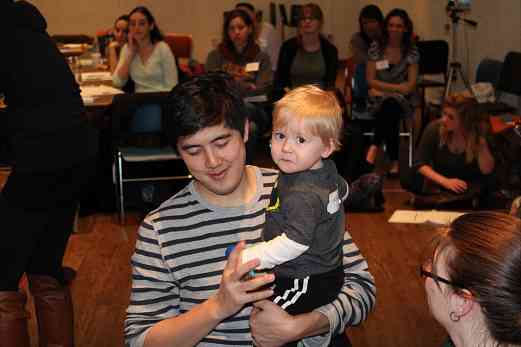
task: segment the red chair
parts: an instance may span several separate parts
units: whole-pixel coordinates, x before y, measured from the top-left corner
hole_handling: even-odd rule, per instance
[[[193,41],[191,35],[181,34],[169,33],[164,36],[164,40],[169,46],[179,63],[179,69],[183,71],[188,77],[196,76],[204,73],[204,66],[201,64],[192,64],[191,58],[192,58]]]

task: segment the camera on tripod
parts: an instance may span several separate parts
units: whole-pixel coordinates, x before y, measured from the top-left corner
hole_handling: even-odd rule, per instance
[[[452,19],[453,23],[457,23],[460,19],[460,13],[467,12],[471,10],[471,0],[449,0],[447,4],[446,9],[448,16]],[[475,26],[471,23],[466,23],[473,26]]]
[[[452,42],[451,46],[452,57],[449,65],[448,78],[444,93],[445,99],[450,94],[452,85],[459,75],[465,86],[472,94],[472,90],[468,82],[463,73],[461,63],[457,61],[456,57],[457,53],[457,31],[459,22],[461,18],[460,14],[467,12],[471,10],[471,0],[449,0],[446,7],[447,14],[451,20],[452,24],[451,29]],[[475,27],[479,24],[475,21],[463,18],[463,23],[472,27]]]
[[[449,0],[447,6],[447,11],[457,11],[455,12],[469,11],[471,8],[471,0]]]

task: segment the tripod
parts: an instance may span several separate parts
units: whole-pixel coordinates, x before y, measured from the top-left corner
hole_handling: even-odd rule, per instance
[[[445,87],[444,96],[445,100],[449,95],[454,82],[456,81],[459,74],[459,76],[463,82],[465,87],[469,90],[471,94],[474,94],[471,88],[468,79],[464,75],[462,68],[462,64],[456,60],[457,52],[457,31],[460,18],[458,15],[458,10],[453,9],[450,13],[450,17],[452,21],[452,33],[451,42],[452,46],[451,53],[451,60],[449,64],[449,67],[447,79],[447,83]],[[470,21],[465,20],[465,23],[472,25],[477,25],[477,23]]]

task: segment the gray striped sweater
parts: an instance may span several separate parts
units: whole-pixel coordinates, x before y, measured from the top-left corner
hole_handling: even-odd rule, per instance
[[[269,203],[271,192],[277,177],[277,170],[257,169],[257,193],[251,204],[236,208],[223,208],[208,204],[197,192],[192,182],[146,217],[139,228],[135,251],[132,257],[132,286],[130,302],[125,323],[126,346],[141,347],[147,330],[159,321],[185,313],[195,305],[203,302],[218,290],[222,272],[226,262],[225,249],[243,240],[250,244],[261,241],[261,233],[265,220],[265,210]],[[316,309],[327,317],[330,323],[330,334],[343,331],[344,327],[358,324],[365,319],[375,303],[375,290],[373,277],[368,271],[366,262],[347,232],[343,244],[345,281],[344,287],[335,302]],[[252,346],[249,324],[250,304],[233,316],[221,322],[198,346]],[[327,336],[304,339],[304,345],[315,346],[329,340]]]

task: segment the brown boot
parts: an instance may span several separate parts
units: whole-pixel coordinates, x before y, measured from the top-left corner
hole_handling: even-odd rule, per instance
[[[68,287],[63,286],[55,279],[49,276],[39,275],[28,275],[29,285],[30,291],[34,298],[35,309],[38,323],[39,343],[39,347],[73,347],[74,343],[73,332],[74,327],[73,318],[73,310],[71,296]]]
[[[30,345],[27,322],[28,314],[25,309],[26,299],[26,295],[23,293],[15,291],[0,291],[0,345],[7,347],[29,347]]]

